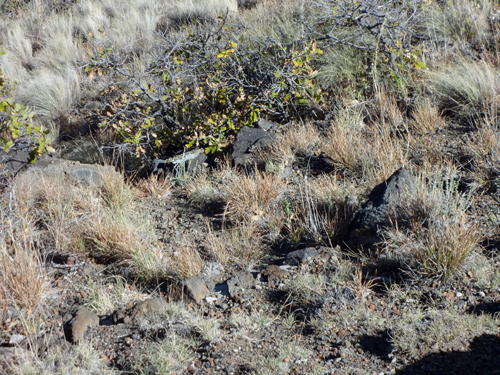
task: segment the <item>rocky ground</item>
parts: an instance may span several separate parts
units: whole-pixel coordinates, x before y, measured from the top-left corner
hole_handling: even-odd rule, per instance
[[[70,373],[89,368],[74,350],[89,344],[96,355],[91,359],[108,370],[124,373],[231,374],[323,374],[496,374],[500,373],[500,333],[498,319],[500,308],[500,285],[492,281],[487,288],[478,268],[466,267],[447,280],[418,278],[402,263],[376,255],[378,246],[369,227],[385,222],[388,209],[412,183],[410,174],[402,168],[385,182],[372,190],[361,203],[343,239],[335,244],[306,242],[293,243],[281,236],[266,235],[266,250],[262,258],[246,269],[233,262],[223,266],[209,255],[207,241],[209,230],[221,231],[227,213],[224,201],[217,195],[207,195],[205,200],[196,200],[184,181],[179,181],[167,194],[141,198],[140,204],[154,224],[155,234],[163,249],[172,256],[187,243],[204,257],[199,274],[180,280],[178,276],[147,282],[136,277],[127,262],[106,262],[72,253],[50,253],[44,260],[51,287],[44,301],[45,308],[34,333],[29,333],[18,312],[8,309],[2,312],[1,348],[3,372],[29,371],[19,366],[29,358],[36,363],[32,370],[48,373],[62,369],[61,359],[54,359],[53,353],[73,358]],[[88,174],[80,171],[100,167],[54,162],[81,183],[89,183]],[[286,172],[291,186],[299,186],[306,171],[300,157]],[[243,155],[233,154],[233,158],[257,160],[246,146]],[[493,254],[499,250],[493,238],[483,249]],[[311,165],[327,166],[329,162],[320,155]],[[212,174],[206,162],[199,165],[204,176]],[[371,246],[354,252],[347,243]],[[261,140],[264,132],[257,128],[252,134]],[[481,205],[495,204],[484,196]],[[241,136],[238,141],[256,143]],[[309,176],[322,175],[319,169]],[[498,271],[498,262],[492,267]]]
[[[409,1],[287,0],[122,1],[92,0],[37,2],[22,0],[0,4],[0,142],[7,152],[0,153],[0,374],[270,374],[500,374],[500,13],[496,0]],[[34,164],[26,162],[31,150],[39,156]]]

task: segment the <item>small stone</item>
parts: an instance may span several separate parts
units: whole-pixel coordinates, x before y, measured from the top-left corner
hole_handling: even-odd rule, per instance
[[[455,297],[459,298],[463,296],[463,293],[457,292],[455,295]]]
[[[369,307],[370,310],[375,311],[376,309],[376,305],[374,304],[370,304]]]
[[[445,297],[445,298],[447,301],[451,301],[455,296],[455,295],[452,291],[448,291]]]
[[[482,291],[481,290],[478,294],[479,297],[484,297],[487,295]]]
[[[132,338],[128,337],[127,336],[124,340],[124,343],[129,346],[131,346],[133,342]]]
[[[66,264],[69,265],[74,265],[75,263],[75,259],[73,258],[69,258],[66,260]]]
[[[14,334],[10,337],[9,344],[14,346],[15,345],[19,345],[26,337],[26,336],[18,334]]]
[[[340,330],[337,334],[339,337],[341,337],[345,335],[346,331],[347,330],[344,329]]]

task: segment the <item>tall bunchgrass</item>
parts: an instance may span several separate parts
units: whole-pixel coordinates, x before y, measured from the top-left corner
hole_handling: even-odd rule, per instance
[[[463,267],[468,257],[478,248],[483,236],[478,226],[469,216],[467,211],[472,202],[472,192],[460,192],[455,169],[442,166],[422,173],[416,177],[416,192],[404,200],[403,205],[408,222],[404,226],[387,229],[384,233],[386,246],[391,257],[395,257],[413,267],[415,273],[433,279],[446,279],[452,276]]]

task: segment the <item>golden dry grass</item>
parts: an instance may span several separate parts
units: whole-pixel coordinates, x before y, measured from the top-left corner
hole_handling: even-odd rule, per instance
[[[410,123],[413,130],[420,134],[433,133],[436,129],[445,127],[445,122],[444,118],[440,115],[439,110],[436,106],[432,104],[430,100],[424,99],[417,104],[415,109],[412,114],[414,120]]]
[[[327,141],[323,147],[324,152],[328,155],[337,167],[354,176],[365,178],[372,187],[386,179],[395,171],[407,163],[408,153],[407,148],[403,140],[393,137],[388,123],[379,124],[375,123],[367,128],[364,132],[344,130],[333,124],[329,132]]]
[[[242,173],[234,174],[231,179],[227,179],[220,188],[227,203],[226,212],[232,217],[239,221],[258,221],[261,216],[266,221],[274,216],[272,212],[279,207],[279,198],[287,191],[287,183],[283,178],[277,175],[256,170],[254,173]]]
[[[321,142],[320,132],[311,122],[304,125],[297,125],[292,127],[284,134],[279,134],[276,141],[271,144],[269,151],[263,152],[261,154],[261,159],[265,160],[269,159],[273,162],[282,163],[286,165],[290,165],[294,161],[297,154],[305,156],[310,155]]]
[[[22,225],[15,229],[11,228],[11,232],[8,236],[9,245],[4,243],[0,244],[0,307],[15,306],[28,312],[35,310],[41,305],[49,290],[49,280],[39,251],[35,245],[32,230],[33,223],[27,221]]]
[[[216,233],[209,226],[209,231],[205,245],[208,252],[213,258],[225,265],[229,263],[233,263],[244,269],[250,269],[254,266],[259,263],[263,255],[264,247],[262,243],[262,236],[257,227],[258,224],[254,222],[244,222],[228,229],[223,228],[220,233]]]
[[[203,260],[197,250],[193,246],[186,242],[184,242],[175,252],[173,258],[173,262],[172,269],[180,278],[185,279],[190,277],[199,275],[202,269],[203,265]]]

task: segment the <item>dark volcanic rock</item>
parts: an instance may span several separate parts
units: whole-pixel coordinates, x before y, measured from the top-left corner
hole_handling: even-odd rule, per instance
[[[308,248],[297,250],[292,252],[287,255],[285,263],[296,266],[302,265],[301,264],[311,258],[314,258],[320,254],[320,252],[314,248],[310,247]]]
[[[269,133],[262,129],[243,127],[239,131],[236,137],[236,140],[233,145],[233,149],[232,158],[234,165],[248,166],[255,162],[254,151],[259,148],[265,148],[274,141],[275,137],[272,133]]]
[[[412,177],[404,168],[400,168],[388,179],[375,187],[369,195],[368,200],[356,214],[351,222],[350,229],[355,230],[359,229],[368,230],[375,232],[380,228],[390,226],[394,219],[401,219],[404,215],[402,208],[404,203],[414,195],[416,191]]]

